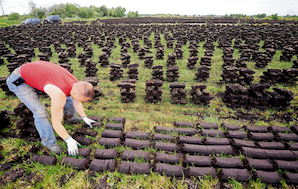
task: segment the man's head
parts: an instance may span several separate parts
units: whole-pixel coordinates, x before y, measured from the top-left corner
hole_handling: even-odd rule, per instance
[[[74,101],[75,100],[83,102],[90,100],[92,100],[94,97],[94,89],[92,84],[88,82],[82,81],[79,82],[74,84],[70,93],[70,94]]]

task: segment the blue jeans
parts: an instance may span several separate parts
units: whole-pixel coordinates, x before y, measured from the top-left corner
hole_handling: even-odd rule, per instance
[[[48,119],[49,117],[45,108],[39,99],[38,95],[35,89],[27,84],[23,83],[18,86],[12,83],[22,75],[13,73],[8,77],[6,83],[7,81],[8,88],[32,111],[34,120],[34,123],[37,130],[41,139],[42,144],[47,147],[49,147],[55,144],[56,143],[56,139],[53,130],[52,126],[50,123]],[[73,105],[73,101],[71,97],[67,97],[67,101],[64,108],[64,112],[70,112],[73,114],[69,117],[73,116],[76,117],[76,113],[75,109]]]

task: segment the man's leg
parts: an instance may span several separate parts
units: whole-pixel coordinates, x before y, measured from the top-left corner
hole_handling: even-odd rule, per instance
[[[55,147],[56,143],[56,139],[54,134],[53,129],[48,119],[48,115],[43,105],[40,101],[36,92],[34,88],[24,83],[18,86],[12,83],[14,81],[20,76],[13,73],[12,73],[10,77],[7,80],[7,84],[10,90],[15,93],[18,98],[31,110],[33,114],[34,122],[36,128],[40,136],[42,144],[51,150],[51,148]],[[57,148],[54,148],[52,151],[59,153]]]
[[[77,117],[77,113],[75,108],[73,104],[73,99],[69,96],[68,95],[66,103],[64,107],[64,121],[68,123],[79,123],[82,119],[79,117]]]

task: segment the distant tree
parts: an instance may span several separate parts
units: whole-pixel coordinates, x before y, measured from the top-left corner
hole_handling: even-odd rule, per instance
[[[129,11],[127,15],[127,17],[131,18],[135,17],[139,17],[138,11],[135,12]]]
[[[41,19],[42,18],[46,15],[46,9],[41,7],[39,8],[36,7],[36,3],[34,1],[30,0],[28,3],[30,8],[30,15],[34,17],[37,17]]]
[[[105,5],[101,5],[103,6],[99,7],[99,9],[103,16],[109,16],[109,10]]]
[[[278,20],[278,17],[277,12],[276,14],[272,14],[271,17],[272,20]]]
[[[65,6],[65,15],[68,17],[72,18],[76,17],[77,14],[78,16],[79,10],[78,5],[67,3]]]
[[[19,20],[20,16],[18,13],[11,13],[13,14],[9,15],[8,19],[11,20]]]
[[[121,7],[121,6],[117,7],[115,9],[115,15],[113,16],[118,17],[124,17],[126,10],[126,9]]]
[[[41,19],[44,17],[45,17],[46,13],[46,9],[44,8],[41,8],[37,9],[37,16],[35,17],[39,17],[37,18]]]
[[[78,9],[78,16],[81,18],[88,18],[88,13],[86,9],[87,8],[82,7]]]
[[[264,14],[259,14],[255,15],[255,17],[260,18],[265,18],[266,16],[265,12]]]
[[[116,17],[116,12],[114,7],[113,6],[110,10],[109,8],[109,16]]]
[[[30,8],[30,13],[32,16],[36,16],[37,15],[36,10],[37,9],[36,4],[33,0],[29,0],[28,3],[28,4]]]

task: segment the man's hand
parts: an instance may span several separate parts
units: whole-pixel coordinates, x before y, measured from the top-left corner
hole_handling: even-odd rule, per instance
[[[93,123],[97,122],[93,120],[88,118],[87,116],[86,116],[82,118],[85,123],[91,128],[93,128],[92,123]]]
[[[64,140],[67,144],[68,150],[68,154],[72,156],[77,155],[78,153],[78,146],[80,146],[80,144],[70,136],[70,137]]]

